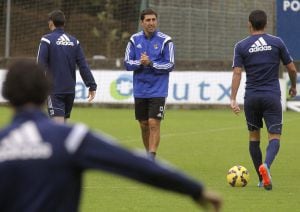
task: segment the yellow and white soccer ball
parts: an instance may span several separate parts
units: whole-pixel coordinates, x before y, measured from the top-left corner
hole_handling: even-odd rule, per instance
[[[240,165],[236,165],[229,169],[228,173],[227,174],[227,182],[233,187],[245,187],[248,183],[250,179],[250,175],[248,170],[244,167]]]

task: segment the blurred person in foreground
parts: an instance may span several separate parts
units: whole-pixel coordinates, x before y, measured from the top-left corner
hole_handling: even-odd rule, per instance
[[[282,61],[288,72],[291,83],[291,87],[289,89],[289,93],[292,98],[297,94],[296,89],[297,71],[286,46],[282,40],[278,37],[265,33],[265,29],[267,22],[267,16],[265,12],[260,9],[250,12],[248,26],[251,35],[235,44],[233,62],[233,72],[231,96],[231,107],[235,115],[239,113],[240,109],[236,101],[237,92],[240,84],[242,68],[246,70],[246,88],[244,102],[244,109],[249,132],[249,151],[255,168],[259,178],[258,186],[263,187],[267,190],[272,190],[272,181],[270,171],[271,166],[279,150],[280,144],[280,138],[282,131],[282,115],[281,94],[279,82],[279,71],[280,61]],[[262,154],[260,146],[260,130],[263,126],[264,119],[268,132],[268,138],[269,142],[266,151],[266,156],[264,162],[262,162]]]
[[[156,12],[149,8],[142,11],[140,18],[143,30],[131,36],[126,49],[124,63],[127,71],[133,71],[133,91],[135,106],[135,117],[139,122],[144,146],[146,150],[153,159],[155,158],[160,141],[160,125],[161,121],[164,117],[166,98],[168,94],[169,74],[174,68],[174,46],[171,37],[157,30],[158,20],[157,21],[158,16]]]
[[[42,111],[43,105],[49,93],[51,82],[48,77],[43,74],[45,68],[29,60],[19,60],[10,66],[4,81],[2,91],[3,97],[8,100],[14,111],[14,116],[11,123],[0,131],[0,212],[36,212],[41,211],[45,212],[62,211],[66,212],[78,211],[82,184],[83,173],[88,169],[97,169],[120,175],[156,187],[190,196],[198,205],[220,212],[221,202],[220,197],[214,193],[206,190],[203,185],[184,174],[172,168],[160,164],[121,147],[103,135],[92,132],[84,125],[80,124],[69,125],[58,123],[48,118]]]
[[[53,78],[53,90],[48,99],[48,110],[49,116],[53,118],[56,121],[63,123],[70,117],[75,96],[76,76],[76,64],[78,67],[80,72],[79,72],[86,86],[89,87],[88,100],[90,103],[94,98],[96,93],[97,85],[85,58],[83,51],[79,42],[76,38],[64,31],[64,28],[66,20],[63,12],[59,10],[54,10],[49,14],[48,21],[48,25],[51,32],[41,38],[37,58],[38,63],[44,65],[46,68],[46,74],[50,74]]]

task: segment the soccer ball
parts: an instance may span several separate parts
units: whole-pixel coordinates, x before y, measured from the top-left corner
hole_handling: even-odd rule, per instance
[[[245,187],[248,183],[250,178],[249,171],[244,167],[240,165],[236,165],[229,169],[228,173],[227,174],[227,182],[233,187]]]

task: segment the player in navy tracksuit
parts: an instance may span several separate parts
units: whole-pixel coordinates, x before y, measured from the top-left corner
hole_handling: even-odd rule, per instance
[[[85,59],[82,49],[78,40],[74,37],[64,32],[65,17],[62,11],[56,10],[49,14],[49,27],[52,32],[42,37],[39,48],[37,59],[39,64],[43,64],[47,69],[46,73],[51,75],[53,78],[53,91],[48,99],[48,109],[49,115],[59,122],[65,122],[70,116],[75,96],[76,74],[76,65],[78,65],[81,76],[86,86],[89,87],[89,95],[88,93],[89,103],[94,98],[97,86],[93,76]]]
[[[249,15],[249,27],[251,35],[235,44],[233,63],[233,74],[231,96],[231,107],[234,113],[239,113],[240,109],[236,101],[237,92],[240,84],[242,68],[246,70],[246,87],[244,107],[249,133],[249,150],[260,181],[259,186],[264,186],[265,189],[272,190],[272,184],[270,172],[270,168],[273,161],[279,150],[280,143],[279,143],[282,130],[282,116],[281,95],[279,83],[279,70],[280,60],[285,65],[288,71],[291,82],[289,93],[292,97],[296,95],[296,86],[297,72],[292,59],[283,41],[279,38],[264,32],[267,21],[267,17],[264,11],[256,10]],[[262,161],[262,153],[260,147],[260,129],[263,125],[262,119],[264,119],[268,132],[269,143],[266,151],[266,155],[264,163]]]
[[[122,148],[108,138],[90,131],[83,124],[68,125],[57,123],[48,118],[42,111],[43,104],[48,94],[51,83],[43,73],[44,68],[29,60],[22,60],[15,63],[10,67],[3,84],[2,93],[3,97],[7,99],[13,107],[15,114],[11,123],[0,132],[0,212],[70,212],[77,211],[81,193],[83,172],[88,169],[98,169],[124,176],[153,186],[187,195],[191,197],[202,206],[210,203],[218,212],[221,205],[220,197],[211,192],[205,191],[202,184],[175,170],[159,164]]]
[[[133,86],[135,102],[135,118],[139,121],[142,134],[142,137],[145,148],[150,154],[151,156],[155,157],[160,140],[160,121],[164,118],[165,100],[168,94],[169,74],[174,68],[174,46],[171,37],[157,30],[157,13],[151,9],[147,9],[141,12],[141,24],[144,30],[131,36],[126,49],[124,63],[127,71],[133,71]]]

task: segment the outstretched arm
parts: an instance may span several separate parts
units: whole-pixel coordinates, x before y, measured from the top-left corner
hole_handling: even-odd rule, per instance
[[[200,198],[198,202],[200,206],[204,208],[208,208],[212,207],[213,211],[215,212],[219,212],[221,209],[222,204],[222,200],[220,196],[216,193],[211,191],[204,191],[202,197],[203,198]]]
[[[87,133],[86,135],[79,135],[80,133],[84,134],[84,130],[79,128],[77,129],[73,129],[72,133],[76,134],[76,138],[70,140],[69,148],[70,154],[73,154],[73,160],[78,167],[82,169],[98,169],[124,176],[126,177],[155,187],[188,195],[193,198],[196,202],[202,206],[211,205],[218,211],[221,204],[221,200],[219,196],[213,193],[204,191],[204,188],[202,184],[175,169],[151,160],[136,153],[131,152],[111,142],[109,138],[91,133]],[[78,149],[74,149],[74,144],[75,142]]]

